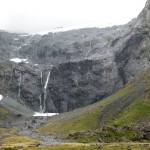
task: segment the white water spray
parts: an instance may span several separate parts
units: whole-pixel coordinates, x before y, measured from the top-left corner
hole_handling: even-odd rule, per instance
[[[40,103],[40,113],[44,112],[43,111],[42,106],[42,93],[39,97]]]
[[[46,105],[45,102],[46,104],[47,92],[47,88],[50,78],[50,76],[51,70],[49,70],[46,80],[44,87],[44,99],[43,104],[42,113],[46,112],[45,111],[46,106],[44,105]]]
[[[0,102],[3,98],[3,95],[0,94]]]
[[[48,89],[47,88],[47,87],[49,80],[50,75],[50,71],[49,70],[48,75],[44,86],[44,90]]]
[[[41,85],[43,85],[43,72],[41,70]]]

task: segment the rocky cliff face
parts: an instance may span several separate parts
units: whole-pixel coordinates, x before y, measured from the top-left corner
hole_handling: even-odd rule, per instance
[[[39,80],[38,71],[34,69],[34,71],[30,66],[23,64],[18,64],[1,60],[0,63],[0,90],[2,95],[6,97],[8,96],[11,97],[28,106],[33,106],[31,107],[38,111],[39,103],[39,99],[38,99],[40,91],[41,91]]]
[[[34,37],[38,36],[39,35],[35,35],[32,39],[32,40],[28,46],[20,48],[20,55],[26,57],[28,56],[29,59],[36,63],[41,64],[48,64],[57,65],[63,63],[70,62],[79,61],[87,59],[99,59],[105,55],[106,53],[108,58],[109,51],[107,51],[111,41],[121,35],[127,34],[128,33],[130,29],[129,25],[124,25],[126,26],[115,26],[111,28],[100,29],[98,28],[94,28],[75,30],[64,32],[54,33],[50,33],[41,37],[41,38],[33,40]]]
[[[86,60],[78,62],[71,62],[63,64],[60,64],[58,68],[54,67],[51,72],[51,77],[49,85],[49,91],[51,99],[54,103],[58,111],[63,112],[61,111],[66,111],[74,109],[82,106],[86,106],[98,101],[111,94],[118,90],[119,88],[123,86],[122,80],[118,75],[116,66],[113,61],[109,63],[111,64],[108,64],[109,59],[104,59],[106,60]]]
[[[149,30],[150,26],[150,17],[149,19],[150,13],[150,1],[148,0],[145,7],[138,17],[133,22],[132,29],[130,33],[126,36],[124,42],[123,42],[121,47],[116,51],[115,55],[117,64],[119,67],[119,71],[120,75],[124,78],[124,83],[126,83],[132,79],[138,74],[145,68],[148,68],[150,65],[150,43],[149,45],[150,38],[150,34]]]
[[[137,75],[150,66],[150,48],[149,39],[150,35],[149,31],[150,1],[148,0],[145,7],[138,17],[126,25],[122,26],[115,26],[110,28],[100,29],[96,28],[75,30],[71,31],[56,33],[50,33],[46,35],[24,36],[2,32],[0,32],[0,54],[6,59],[1,62],[1,90],[2,94],[7,95],[21,101],[32,109],[38,111],[40,110],[40,106],[46,106],[45,110],[49,112],[62,112],[85,106],[96,102],[118,90]],[[13,57],[28,58],[28,64],[16,64],[5,60]],[[45,88],[46,81],[47,84]]]

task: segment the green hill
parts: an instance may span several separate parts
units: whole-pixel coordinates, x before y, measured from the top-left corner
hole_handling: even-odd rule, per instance
[[[145,140],[150,141],[150,131],[149,133],[150,127],[149,125],[150,121],[150,70],[145,71],[145,72],[129,83],[122,89],[113,95],[99,102],[92,105],[69,112],[61,114],[50,119],[48,123],[39,128],[38,131],[47,134],[54,134],[60,137],[67,138],[68,140],[80,142],[105,142],[128,141],[141,141]]]

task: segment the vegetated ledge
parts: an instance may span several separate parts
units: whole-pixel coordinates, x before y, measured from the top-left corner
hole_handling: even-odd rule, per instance
[[[89,106],[82,108],[80,108],[70,112],[64,113],[50,119],[48,123],[39,128],[38,131],[46,134],[54,134],[58,136],[63,138],[67,137],[68,140],[79,142],[97,142],[97,141],[101,142],[136,141],[150,141],[150,135],[149,129],[150,115],[150,69],[147,70],[125,86],[125,87],[113,95],[101,101]]]

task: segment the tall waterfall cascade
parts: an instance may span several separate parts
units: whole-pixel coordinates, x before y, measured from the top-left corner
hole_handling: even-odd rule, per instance
[[[47,88],[50,78],[50,76],[51,70],[49,70],[46,80],[44,87],[44,97],[43,108],[43,112],[45,112],[45,111],[46,105],[45,107],[46,103],[47,93]]]
[[[40,113],[44,113],[46,108],[46,104],[47,92],[48,82],[49,84],[51,70],[49,70],[46,80],[44,86],[43,85],[43,71],[41,71],[41,84],[42,92],[40,96],[39,95],[40,105],[40,111],[39,109]],[[44,93],[44,97],[43,95]]]

